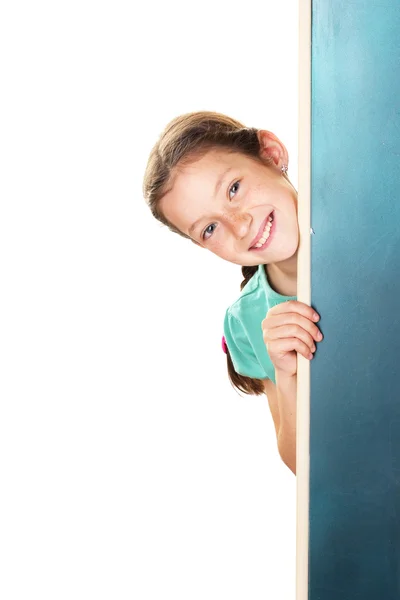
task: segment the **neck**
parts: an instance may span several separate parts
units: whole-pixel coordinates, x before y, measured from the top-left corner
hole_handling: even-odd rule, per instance
[[[282,295],[287,296],[297,296],[297,251],[292,257],[284,261],[278,263],[265,265],[265,270],[267,274],[269,282],[273,290]]]

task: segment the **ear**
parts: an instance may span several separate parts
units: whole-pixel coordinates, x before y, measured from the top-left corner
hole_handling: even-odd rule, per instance
[[[288,153],[285,146],[282,143],[272,132],[265,130],[259,130],[257,134],[260,146],[260,157],[264,159],[277,167],[280,172],[283,163],[288,166],[289,162]]]

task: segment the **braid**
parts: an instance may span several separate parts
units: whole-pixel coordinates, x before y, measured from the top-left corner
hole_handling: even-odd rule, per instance
[[[243,288],[248,282],[256,272],[258,268],[257,264],[256,266],[242,266],[242,272],[244,279],[241,283],[240,287],[241,291]]]
[[[227,361],[228,375],[231,383],[234,388],[246,394],[253,395],[260,395],[264,393],[264,386],[262,380],[258,379],[254,379],[237,373],[235,370],[229,351],[227,348]]]

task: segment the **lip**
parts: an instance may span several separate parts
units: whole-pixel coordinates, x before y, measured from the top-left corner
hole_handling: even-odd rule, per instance
[[[253,248],[258,242],[261,237],[266,225],[269,218],[273,213],[275,211],[271,211],[267,216],[261,225],[259,230],[256,236],[251,243],[249,249],[248,247],[249,252],[251,250],[262,250],[266,246],[269,241],[271,236],[272,230],[274,228],[275,216],[272,225],[270,235],[264,244],[261,248]]]

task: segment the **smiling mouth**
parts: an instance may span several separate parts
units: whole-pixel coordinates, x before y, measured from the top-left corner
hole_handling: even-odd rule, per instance
[[[251,246],[250,246],[249,250],[258,250],[265,248],[269,239],[271,235],[271,231],[273,227],[274,219],[274,212],[271,212],[262,225],[256,237],[253,241]]]

